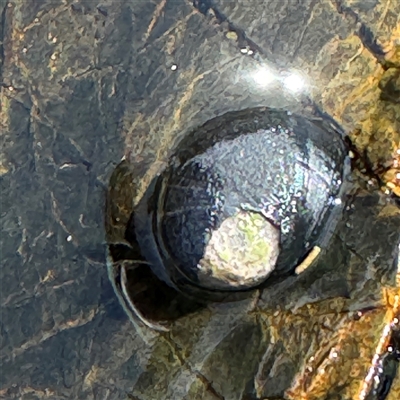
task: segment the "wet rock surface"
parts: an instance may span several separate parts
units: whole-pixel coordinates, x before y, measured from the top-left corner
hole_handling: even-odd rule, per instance
[[[0,397],[7,399],[256,399],[356,399],[360,394],[385,325],[395,318],[399,267],[394,263],[400,238],[400,213],[395,201],[388,200],[399,189],[400,131],[399,78],[400,3],[391,1],[306,1],[254,2],[200,1],[110,2],[86,1],[0,2],[0,70],[1,94],[0,127],[3,144],[1,155],[1,346]],[[104,223],[105,199],[111,174],[124,156],[135,172],[135,184],[128,195],[137,198],[164,165],[174,144],[193,128],[225,112],[260,106],[298,110],[309,104],[308,97],[344,127],[354,144],[356,175],[365,179],[346,214],[322,263],[270,291],[236,303],[216,304],[177,320],[169,332],[160,334],[145,329],[135,330],[121,308],[109,282],[105,264],[106,245]],[[392,378],[389,400],[399,398],[400,378]],[[128,211],[121,210],[121,227]],[[298,74],[306,82],[299,87]]]

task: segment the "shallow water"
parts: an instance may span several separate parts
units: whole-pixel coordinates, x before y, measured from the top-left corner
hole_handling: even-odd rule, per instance
[[[7,399],[238,399],[270,398],[291,399],[360,399],[372,360],[386,323],[393,319],[400,228],[400,212],[391,192],[399,193],[400,133],[399,75],[400,3],[395,1],[280,1],[209,1],[104,2],[68,1],[1,2],[0,41],[1,100],[0,121],[3,143],[1,158],[1,304],[0,397]],[[261,106],[312,111],[315,104],[338,122],[353,141],[355,178],[360,189],[335,234],[324,263],[271,290],[240,302],[214,305],[177,321],[167,335],[144,329],[135,330],[119,304],[107,276],[104,218],[105,200],[111,174],[123,157],[135,166],[138,197],[165,164],[175,143],[196,127],[226,112]],[[396,377],[386,399],[398,399],[400,392],[400,377]]]

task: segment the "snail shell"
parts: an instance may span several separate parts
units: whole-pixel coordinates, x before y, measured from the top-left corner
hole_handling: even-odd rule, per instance
[[[192,296],[218,300],[230,293],[245,291],[270,284],[292,273],[314,246],[326,243],[341,210],[340,200],[343,180],[349,169],[348,152],[340,129],[327,117],[308,117],[281,110],[259,108],[226,114],[210,121],[189,135],[178,144],[166,169],[156,177],[135,209],[128,230],[134,235],[142,253],[156,275],[170,286]]]

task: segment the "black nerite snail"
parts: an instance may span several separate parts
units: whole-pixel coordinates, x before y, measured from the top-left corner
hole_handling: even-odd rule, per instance
[[[200,301],[219,301],[234,298],[235,294],[270,285],[293,272],[312,249],[327,242],[341,208],[342,183],[349,167],[347,149],[340,131],[327,116],[307,117],[281,110],[259,108],[229,113],[211,120],[184,138],[178,145],[166,168],[149,184],[145,193],[133,206],[124,231],[124,237],[161,281],[178,292]],[[111,252],[112,277],[121,277],[115,270],[115,253]],[[114,180],[114,185],[126,194],[130,189]],[[112,207],[113,197],[109,195],[108,215]],[[121,290],[120,283],[115,289]]]

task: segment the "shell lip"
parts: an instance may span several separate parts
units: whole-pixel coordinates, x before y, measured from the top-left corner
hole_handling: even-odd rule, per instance
[[[108,250],[107,259],[107,266],[109,278],[112,284],[113,289],[121,305],[129,319],[138,331],[146,335],[144,328],[149,328],[156,331],[163,332],[168,332],[171,322],[183,316],[197,311],[205,305],[194,300],[189,302],[186,296],[179,291],[172,288],[161,281],[154,275],[146,262],[142,260],[122,259],[116,261]]]

